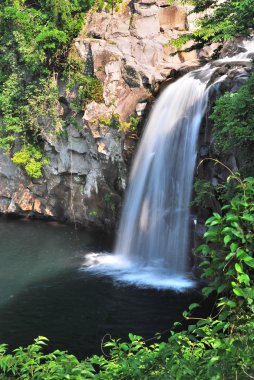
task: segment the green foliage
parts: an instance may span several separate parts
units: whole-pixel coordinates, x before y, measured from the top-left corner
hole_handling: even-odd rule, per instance
[[[211,116],[210,117],[213,123],[213,133],[214,131],[216,145],[219,151],[223,153],[234,153],[241,159],[245,160],[244,170],[248,170],[252,169],[254,158],[253,152],[254,144],[254,75],[252,75],[240,89],[237,93],[227,93],[217,100]]]
[[[89,212],[89,216],[93,218],[97,217],[97,213],[98,214],[96,210],[93,210]]]
[[[66,379],[71,380],[80,380],[93,378],[94,368],[88,363],[80,363],[73,355],[69,355],[65,352],[57,350],[49,354],[43,354],[42,349],[46,344],[47,339],[43,337],[38,337],[35,341],[35,343],[25,348],[20,347],[13,352],[13,354],[7,354],[5,345],[0,345],[0,363],[1,373],[5,375],[4,379],[17,379],[50,380],[62,380]]]
[[[44,157],[37,158],[37,154],[40,150],[40,144],[41,136],[47,133],[56,133],[62,130],[62,122],[58,113],[58,90],[54,80],[46,80],[42,79],[30,85],[25,85],[19,81],[19,78],[13,74],[8,79],[5,83],[5,87],[0,95],[0,113],[1,117],[0,126],[0,146],[6,153],[11,155],[16,142],[22,145],[21,151],[15,153],[12,159],[14,163],[21,165],[31,177],[38,178],[42,175],[41,168],[48,162]],[[22,159],[25,151],[28,156],[26,160]]]
[[[132,132],[136,132],[137,130],[137,128],[141,118],[139,116],[135,116],[131,115],[129,119],[129,122],[123,123],[121,128],[119,128],[125,132],[129,131]]]
[[[63,77],[67,83],[66,87],[68,91],[72,94],[73,101],[71,103],[72,107],[78,111],[84,110],[85,105],[92,101],[99,103],[104,102],[103,95],[103,85],[101,81],[94,77],[90,75],[85,75],[86,67],[86,63],[80,59],[75,48],[71,47],[66,61],[63,66],[64,68]]]
[[[99,118],[99,123],[111,127],[120,131],[124,133],[132,132],[135,133],[137,132],[137,128],[140,121],[140,117],[138,116],[131,115],[129,119],[129,121],[124,122],[120,120],[120,118],[118,114],[112,114],[112,115],[109,119]]]
[[[16,74],[12,74],[5,83],[3,90],[0,94],[0,117],[1,115],[0,124],[0,147],[6,151],[10,150],[17,137],[23,132],[24,128],[23,121],[19,118],[19,114],[18,109],[16,106],[21,96],[22,88],[20,87],[18,78]]]
[[[191,4],[194,2],[191,0],[177,0],[179,1],[171,0],[167,0],[167,3],[170,5],[176,4],[181,5]]]
[[[243,0],[239,1],[231,0],[222,1],[218,0],[193,0],[194,8],[193,13],[203,12],[209,10],[202,18],[198,20],[197,25],[198,28],[186,36],[172,41],[173,46],[180,47],[186,40],[185,38],[194,40],[198,43],[204,43],[213,41],[216,42],[221,42],[227,40],[231,40],[237,36],[243,35],[248,36],[253,28],[254,18],[254,0]]]
[[[45,344],[46,338],[42,337],[37,338],[33,344],[25,348],[20,347],[11,354],[6,351],[6,345],[0,345],[0,376],[5,379],[62,380],[66,379],[73,380],[93,379],[98,380],[145,380],[167,380],[172,379],[187,380],[191,378],[195,380],[226,379],[235,379],[237,373],[237,380],[249,379],[253,372],[254,347],[253,342],[253,322],[250,321],[237,330],[234,335],[226,337],[222,334],[217,333],[203,320],[203,325],[190,327],[190,331],[177,333],[172,331],[168,342],[156,343],[148,346],[141,337],[129,333],[130,342],[122,342],[118,340],[110,340],[103,346],[111,350],[107,356],[94,356],[83,361],[78,361],[74,356],[62,351],[57,350],[49,354],[44,354],[42,349]]]
[[[183,45],[184,45],[190,41],[193,40],[193,35],[191,34],[183,34],[177,38],[170,41],[169,46],[170,44],[173,45],[175,48],[180,49],[181,49]]]
[[[41,171],[38,159],[30,157],[29,162],[21,163],[20,157],[24,155],[24,147],[33,146],[38,151],[40,150],[41,138],[45,133],[57,133],[62,130],[62,121],[58,114],[58,92],[54,72],[63,70],[67,50],[70,43],[80,30],[83,24],[84,13],[93,3],[89,0],[39,0],[34,2],[27,0],[3,0],[0,4],[0,148],[10,155],[17,150],[17,146],[22,145],[21,155],[14,154],[13,161],[23,165],[29,175],[37,177]],[[99,85],[94,78],[87,78],[85,84],[83,80],[82,86],[86,85],[86,89],[81,91],[80,98],[98,99]],[[46,163],[45,159],[41,158],[40,163]]]
[[[254,179],[250,177],[246,179],[237,186],[238,192],[233,198],[228,205],[224,206],[225,215],[222,216],[216,213],[210,218],[206,222],[208,229],[205,234],[206,242],[199,249],[206,258],[202,263],[203,273],[202,277],[209,280],[209,286],[204,289],[204,294],[207,295],[214,291],[223,296],[218,301],[217,305],[220,311],[220,320],[226,320],[230,318],[234,319],[234,324],[240,323],[247,313],[250,315],[254,315],[254,238]]]
[[[192,205],[204,207],[205,208],[207,204],[207,199],[210,199],[214,197],[214,187],[211,183],[206,180],[196,178],[194,184],[194,192],[195,194],[193,202],[192,200]]]
[[[102,82],[92,76],[83,74],[79,72],[80,73],[74,73],[71,77],[71,79],[67,85],[67,90],[77,92],[73,99],[72,103],[72,107],[78,110],[84,110],[85,105],[92,101],[99,103],[103,103],[103,87]]]
[[[25,168],[26,171],[31,178],[40,178],[42,175],[42,167],[48,163],[48,162],[47,158],[43,157],[43,155],[40,150],[36,147],[30,145],[26,145],[21,148],[21,150],[13,154],[12,160],[15,164],[20,165]]]
[[[96,4],[99,10],[104,10],[111,11],[112,15],[114,12],[115,11],[119,11],[119,7],[123,2],[123,0],[98,0]]]

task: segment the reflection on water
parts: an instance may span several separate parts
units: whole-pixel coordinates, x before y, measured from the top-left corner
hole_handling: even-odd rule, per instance
[[[3,218],[0,221],[0,284],[1,288],[0,297],[0,304],[7,302],[10,298],[14,297],[29,285],[57,275],[76,267],[85,253],[90,251],[95,246],[96,236],[83,231],[77,232],[73,229],[55,222],[47,223],[25,220],[20,221]],[[98,248],[104,245],[103,237],[101,243],[97,243]]]
[[[66,349],[80,357],[100,352],[100,341],[105,334],[109,332],[112,336],[126,338],[130,331],[149,339],[155,332],[168,330],[173,321],[181,319],[182,312],[189,303],[198,300],[200,296],[197,291],[187,292],[180,295],[170,291],[150,289],[140,289],[130,286],[115,285],[109,276],[99,275],[79,270],[87,253],[110,250],[110,244],[101,233],[89,233],[82,230],[76,232],[72,227],[37,221],[11,220],[0,218],[0,342],[6,342],[12,347],[31,343],[32,339],[39,335],[47,336],[51,341],[51,348]]]

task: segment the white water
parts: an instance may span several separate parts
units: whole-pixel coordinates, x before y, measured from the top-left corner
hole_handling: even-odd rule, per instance
[[[188,273],[189,230],[190,218],[189,206],[191,198],[193,179],[196,157],[196,148],[200,125],[207,106],[209,92],[211,88],[208,84],[213,74],[221,64],[231,61],[251,62],[248,56],[250,51],[254,51],[254,42],[245,43],[246,52],[239,54],[232,58],[226,58],[188,74],[168,87],[157,100],[141,141],[133,166],[130,177],[129,186],[121,219],[114,255],[89,254],[86,258],[85,266],[96,273],[111,275],[117,282],[133,284],[145,287],[170,288],[179,290],[193,286],[194,282],[189,278]],[[213,86],[224,80],[226,76],[217,80]]]

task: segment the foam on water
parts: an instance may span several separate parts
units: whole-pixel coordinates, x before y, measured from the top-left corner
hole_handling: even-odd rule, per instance
[[[222,59],[217,60],[216,62],[219,63],[227,63],[234,62],[241,63],[241,60],[243,64],[246,63],[250,63],[252,58],[252,56],[254,53],[254,36],[252,36],[249,40],[243,41],[239,44],[239,47],[243,48],[243,51],[231,57],[228,56]]]
[[[133,285],[142,288],[154,288],[162,290],[171,289],[179,292],[195,286],[195,282],[187,276],[179,275],[169,275],[167,268],[163,268],[160,262],[156,261],[145,267],[142,262],[134,262],[120,255],[115,255],[107,253],[90,253],[85,256],[85,260],[82,269],[99,276],[110,276],[117,284],[124,285]]]

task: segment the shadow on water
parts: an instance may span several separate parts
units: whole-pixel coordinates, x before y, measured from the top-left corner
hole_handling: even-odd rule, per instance
[[[108,333],[115,337],[121,337],[126,339],[129,331],[143,336],[148,340],[155,332],[168,330],[174,321],[181,319],[181,313],[188,304],[194,300],[200,299],[200,295],[191,293],[178,295],[172,292],[147,289],[137,289],[133,287],[115,287],[110,278],[96,277],[73,270],[59,275],[54,278],[47,279],[29,286],[16,297],[0,308],[0,341],[9,343],[11,347],[28,344],[38,335],[46,336],[51,340],[50,348],[66,349],[82,358],[93,353],[100,353],[100,342],[104,335]]]
[[[91,273],[79,270],[86,253],[93,251],[100,251],[103,247],[108,249],[110,244],[102,235],[89,233],[82,231],[78,231],[78,240],[75,232],[71,227],[38,222],[7,221],[0,218],[0,342],[8,343],[12,349],[17,346],[30,344],[35,337],[42,335],[50,339],[50,349],[65,349],[81,358],[96,353],[100,353],[100,343],[104,335],[108,333],[115,337],[127,338],[129,331],[149,339],[158,331],[168,330],[174,321],[182,319],[182,312],[191,303],[200,299],[200,293],[196,290],[180,294],[168,291],[158,291],[154,289],[140,289],[130,286],[116,286],[111,278],[106,276],[96,276]]]

